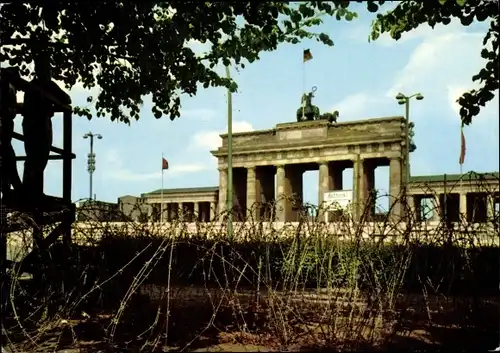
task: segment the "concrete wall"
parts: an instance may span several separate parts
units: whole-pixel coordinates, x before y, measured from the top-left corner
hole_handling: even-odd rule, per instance
[[[118,206],[123,215],[133,221],[141,221],[139,222],[147,221],[149,212],[151,207],[150,205],[146,204],[142,198],[129,195],[118,198]]]
[[[99,201],[84,201],[77,204],[76,215],[76,221],[121,221],[124,219],[120,215],[118,204]]]

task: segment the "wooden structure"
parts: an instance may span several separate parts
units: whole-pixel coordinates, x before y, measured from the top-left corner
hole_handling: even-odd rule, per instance
[[[5,263],[6,257],[6,242],[8,233],[27,228],[33,228],[34,246],[34,251],[45,249],[62,236],[65,243],[69,244],[71,240],[71,227],[75,217],[75,205],[71,201],[72,161],[76,156],[72,151],[72,106],[63,104],[50,94],[42,90],[37,86],[13,74],[5,69],[0,69],[0,80],[5,80],[17,90],[25,91],[35,91],[54,103],[55,112],[63,114],[63,149],[51,145],[50,151],[56,154],[49,155],[49,160],[62,160],[62,173],[63,177],[62,188],[62,198],[46,196],[41,204],[33,210],[26,207],[29,202],[29,195],[15,195],[0,201],[0,211],[1,215],[0,232],[2,252],[0,260]],[[21,219],[23,215],[28,215],[31,222],[18,223],[9,221],[7,214],[17,212]],[[43,238],[43,226],[60,222],[47,237]],[[14,132],[12,137],[17,140],[24,141],[23,135]],[[16,161],[26,161],[26,156],[15,156]]]

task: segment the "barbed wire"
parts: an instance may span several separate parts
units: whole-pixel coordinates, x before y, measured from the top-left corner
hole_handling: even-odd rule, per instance
[[[449,321],[454,325],[484,325],[475,312],[491,316],[492,308],[485,303],[496,292],[498,268],[498,218],[492,217],[479,224],[469,217],[459,217],[452,225],[442,216],[431,224],[419,219],[401,196],[392,200],[402,205],[404,217],[395,217],[392,207],[373,224],[373,207],[365,207],[356,221],[348,214],[339,214],[333,223],[324,222],[322,206],[306,205],[297,209],[297,222],[274,222],[278,201],[265,205],[253,205],[244,213],[250,215],[246,222],[235,222],[234,241],[229,242],[225,228],[227,212],[218,215],[209,222],[184,222],[190,215],[184,214],[168,223],[153,222],[147,212],[142,222],[129,220],[119,208],[101,207],[97,204],[84,206],[79,210],[103,214],[74,223],[72,244],[55,243],[26,262],[34,246],[29,228],[9,234],[10,268],[2,286],[3,336],[12,351],[55,351],[70,346],[83,348],[86,341],[94,340],[89,351],[112,349],[152,352],[165,345],[187,347],[203,337],[221,334],[226,339],[275,347],[308,346],[330,343],[335,345],[388,344],[394,335],[399,334],[411,311],[432,321],[436,311],[448,316],[457,310],[455,298],[470,298],[464,321]],[[491,201],[499,196],[490,179],[476,181],[476,191]],[[269,222],[254,218],[257,209],[270,209]],[[422,195],[438,198],[430,184],[422,184]],[[450,192],[459,188],[452,182],[449,186]],[[45,227],[44,233],[49,234],[54,225]],[[310,216],[311,207],[317,216]],[[413,304],[416,296],[420,304]]]

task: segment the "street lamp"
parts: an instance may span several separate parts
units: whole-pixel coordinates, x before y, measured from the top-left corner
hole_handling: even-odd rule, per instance
[[[99,134],[94,134],[91,132],[89,132],[84,135],[83,136],[84,139],[90,138],[90,152],[88,155],[88,165],[87,169],[89,174],[89,201],[93,200],[92,194],[93,196],[93,174],[95,170],[95,155],[93,151],[94,138],[101,139],[103,137]]]
[[[229,241],[232,241],[233,235],[233,174],[232,151],[232,93],[229,87],[227,90],[228,97],[227,106],[227,121],[228,129],[227,133],[228,139],[228,154],[227,161],[228,165],[227,174],[227,197],[228,223],[227,227],[228,237]],[[226,73],[227,79],[231,80],[230,70],[229,66],[226,66]]]
[[[405,169],[405,190],[410,180],[410,160],[409,156],[410,152],[410,141],[412,131],[415,124],[409,121],[409,117],[410,99],[414,98],[419,101],[425,99],[421,93],[416,93],[410,96],[406,96],[402,93],[398,93],[395,97],[399,105],[405,105],[405,130],[406,134],[405,159],[406,168]]]

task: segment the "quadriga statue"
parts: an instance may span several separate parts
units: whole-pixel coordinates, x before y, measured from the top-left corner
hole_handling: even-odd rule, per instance
[[[325,113],[321,115],[318,107],[312,104],[312,98],[314,97],[314,93],[317,89],[317,87],[313,86],[311,92],[302,95],[301,103],[301,107],[297,110],[297,114],[296,114],[298,122],[306,121],[321,120],[327,120],[331,123],[336,123],[339,115],[339,111],[335,111],[332,113]]]

